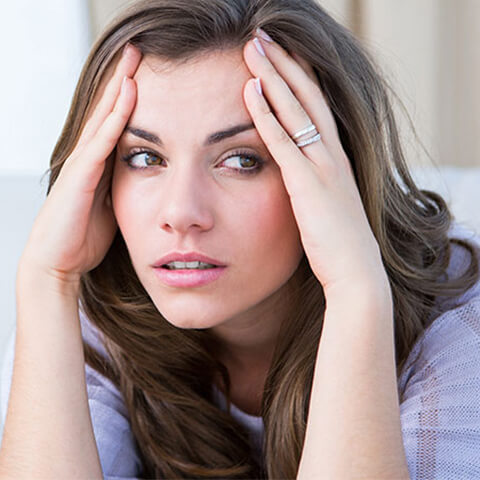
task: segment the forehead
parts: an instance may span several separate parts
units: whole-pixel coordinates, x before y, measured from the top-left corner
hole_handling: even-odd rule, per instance
[[[224,52],[216,52],[203,55],[183,64],[175,64],[150,55],[143,58],[134,77],[137,83],[137,102],[130,122],[169,131],[167,125],[173,123],[187,127],[194,122],[199,129],[208,129],[219,124],[223,126],[231,120],[232,124],[238,120],[249,121],[250,117],[243,101],[243,89],[247,80],[252,77],[244,61],[241,49]]]
[[[146,55],[142,59],[135,75],[135,79],[140,80],[153,80],[154,78],[158,81],[180,81],[189,82],[192,87],[195,83],[195,79],[191,76],[201,76],[206,75],[209,79],[216,78],[220,78],[225,74],[230,74],[243,75],[248,78],[250,76],[246,65],[244,61],[241,48],[232,50],[216,51],[201,54],[188,61],[183,63],[167,60],[151,55]]]

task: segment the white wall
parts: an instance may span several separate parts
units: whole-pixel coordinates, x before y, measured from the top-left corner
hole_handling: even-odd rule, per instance
[[[480,167],[480,75],[480,57],[478,47],[480,35],[480,0],[350,0],[350,8],[356,4],[360,19],[355,24],[356,33],[390,75],[393,84],[413,119],[420,138],[437,163],[448,165]],[[415,158],[415,152],[411,147],[409,151],[412,163],[426,158]],[[405,120],[401,123],[403,132],[407,130]],[[413,140],[407,135],[407,144]]]
[[[86,0],[17,0],[2,3],[2,27],[0,31],[0,42],[2,46],[2,74],[0,78],[0,142],[1,146],[0,165],[0,211],[1,237],[0,262],[2,266],[0,277],[0,309],[2,316],[0,335],[0,353],[3,351],[4,344],[15,318],[15,301],[14,288],[16,265],[22,251],[35,216],[44,200],[47,177],[40,183],[41,176],[48,169],[50,156],[62,128],[80,71],[87,54],[90,42],[89,12]]]
[[[0,78],[0,102],[2,113],[0,117],[0,141],[2,148],[0,159],[0,174],[20,174],[29,173],[38,174],[47,170],[51,153],[61,130],[81,67],[86,57],[90,41],[89,12],[86,0],[16,0],[1,3],[2,26],[0,32],[0,43],[2,47],[2,74]]]
[[[0,283],[0,368],[6,341],[15,327],[15,280],[17,264],[35,217],[45,197],[46,177],[41,183],[41,176],[48,169],[50,156],[62,128],[79,74],[86,57],[90,42],[89,10],[86,0],[12,0],[1,4],[2,24],[0,30],[0,43],[2,47],[2,66],[0,78],[0,142],[1,146],[0,163],[0,262],[1,266]],[[3,429],[0,420],[0,436]]]

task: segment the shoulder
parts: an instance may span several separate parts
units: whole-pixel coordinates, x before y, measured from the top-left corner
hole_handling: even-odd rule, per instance
[[[478,454],[480,441],[480,285],[477,283],[453,302],[424,332],[412,349],[399,379],[399,389],[402,432],[411,478],[480,478],[480,458]],[[458,275],[468,264],[469,253],[464,248],[453,246],[449,275]],[[452,232],[455,238],[466,239],[473,243],[477,256],[480,249],[477,237],[470,232],[458,228]]]
[[[480,445],[480,300],[478,297],[465,304],[445,313],[434,322],[412,351],[410,364],[405,367],[399,381],[400,410],[403,440],[411,478],[463,479],[480,478],[480,457],[478,453]]]
[[[452,278],[456,278],[462,274],[468,267],[472,259],[470,251],[458,244],[452,242],[451,247],[451,255],[447,271],[448,276]],[[473,250],[473,254],[480,263],[480,237],[472,230],[459,224],[454,224],[449,233],[449,238],[465,241],[469,243]],[[480,296],[480,280],[475,285],[453,300],[452,306],[458,306],[472,299]]]

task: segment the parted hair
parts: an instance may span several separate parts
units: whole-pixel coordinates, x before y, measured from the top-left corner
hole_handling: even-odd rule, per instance
[[[453,298],[470,288],[479,278],[478,264],[471,245],[465,240],[451,238],[452,215],[439,194],[418,188],[408,169],[393,112],[394,93],[370,54],[348,30],[333,19],[315,0],[144,0],[131,3],[103,32],[93,46],[80,77],[66,122],[50,162],[49,191],[78,139],[103,78],[127,41],[144,53],[180,64],[205,53],[242,48],[259,26],[289,52],[298,54],[312,66],[334,116],[342,145],[350,160],[371,228],[376,238],[393,293],[397,376],[400,372],[415,342],[441,310],[437,298]],[[80,302],[90,322],[102,333],[108,357],[104,357],[84,341],[85,362],[114,382],[123,396],[143,467],[142,478],[260,478],[279,479],[296,478],[304,440],[316,354],[322,332],[325,301],[322,286],[313,274],[305,255],[291,278],[288,314],[283,322],[263,392],[261,412],[265,429],[262,464],[257,462],[251,450],[247,430],[213,401],[212,379],[221,377],[229,406],[230,380],[228,370],[216,356],[218,346],[207,329],[182,329],[172,326],[158,311],[136,275],[120,230],[100,265],[82,276]],[[471,253],[469,263],[460,275],[451,279],[446,273],[454,243]]]

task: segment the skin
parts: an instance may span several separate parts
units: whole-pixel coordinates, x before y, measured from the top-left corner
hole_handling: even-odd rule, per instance
[[[232,373],[265,371],[268,367],[283,311],[288,283],[303,255],[299,233],[279,168],[254,128],[210,146],[202,146],[209,134],[240,124],[253,123],[242,97],[244,84],[252,77],[243,59],[241,49],[227,52],[216,52],[185,65],[173,66],[155,57],[144,57],[134,77],[137,87],[137,102],[129,121],[130,127],[150,132],[162,140],[163,146],[141,138],[126,130],[118,142],[112,185],[113,209],[137,275],[159,310],[171,324],[179,328],[210,328],[226,348],[223,353]],[[152,267],[156,260],[170,251],[199,251],[228,265],[221,278],[207,285],[191,288],[167,286],[160,281]],[[242,174],[238,169],[250,170],[258,164],[246,155],[235,155],[237,149],[260,156],[265,163],[252,174]],[[147,166],[147,170],[131,168],[122,158],[144,148],[153,153],[148,167],[144,153],[137,154],[130,162],[131,166]]]
[[[247,42],[241,53],[252,76],[261,79],[265,95],[258,95],[252,79],[247,80],[242,91],[244,103],[261,139],[279,169],[304,251],[314,274],[324,289],[327,307],[315,366],[306,433],[297,480],[332,478],[408,478],[399,414],[393,335],[393,308],[388,279],[382,263],[380,252],[366,216],[349,161],[340,142],[334,119],[313,76],[274,42],[261,42],[266,52],[259,53],[258,40]],[[79,478],[102,478],[102,474],[87,402],[81,334],[78,313],[78,299],[81,275],[101,263],[113,239],[122,212],[113,187],[113,209],[109,194],[111,156],[137,104],[137,90],[134,76],[142,56],[131,46],[119,61],[112,77],[108,77],[76,147],[67,159],[36,220],[21,259],[17,276],[17,344],[12,389],[0,456],[0,474],[8,478],[29,477],[61,478],[74,470]],[[193,210],[183,212],[171,202],[160,206],[155,219],[158,232],[180,241],[209,236],[214,239],[215,254],[228,252],[221,241],[228,230],[237,232],[238,225],[226,220],[220,206],[213,208],[209,192],[199,189],[197,183],[211,186],[217,197],[230,199],[234,195],[244,198],[240,183],[273,211],[276,202],[262,195],[255,179],[239,182],[213,173],[212,151],[199,150],[197,132],[212,120],[192,111],[197,118],[196,130],[187,130],[181,142],[169,125],[161,125],[172,166],[168,174],[144,178],[141,183],[156,198],[162,194],[152,187],[167,177],[179,187],[172,195]],[[323,139],[300,149],[290,137],[312,121]],[[227,322],[216,316],[221,333],[236,331],[232,327],[248,305],[236,306],[228,300],[232,315]],[[134,259],[140,275],[144,276],[146,255],[152,253],[148,244],[146,253],[135,252]],[[144,218],[144,207],[151,199],[132,196]],[[236,255],[221,260],[234,263],[231,271],[238,270]],[[174,317],[186,328],[192,327],[185,318]],[[214,101],[202,112],[218,111]],[[263,338],[268,338],[271,325],[267,320]],[[271,192],[283,192],[272,179]],[[199,247],[185,243],[166,247]],[[254,340],[245,334],[245,345]],[[288,280],[287,268],[279,267]],[[253,293],[243,300],[256,300]],[[217,238],[214,226],[221,227]],[[279,280],[276,292],[283,291]],[[277,224],[269,219],[271,229]]]
[[[16,281],[17,328],[12,383],[0,454],[0,478],[103,478],[88,402],[85,374],[85,364],[78,308],[81,274],[92,269],[101,262],[111,244],[117,227],[108,197],[110,175],[107,161],[127,121],[135,102],[135,89],[130,78],[137,68],[141,55],[135,51],[128,51],[117,64],[113,75],[107,76],[100,95],[95,101],[87,123],[72,153],[66,160],[36,219],[18,265]]]
[[[251,81],[247,83],[244,98],[262,138],[280,167],[301,236],[303,246],[312,270],[324,289],[326,304],[323,328],[316,359],[305,439],[297,479],[358,478],[407,479],[409,475],[402,438],[394,349],[392,295],[378,245],[370,228],[348,158],[343,150],[333,116],[319,87],[292,57],[276,43],[255,39],[245,45],[244,54],[249,70],[264,83],[265,96],[256,94]],[[323,140],[299,149],[289,136],[312,121],[322,136]]]

